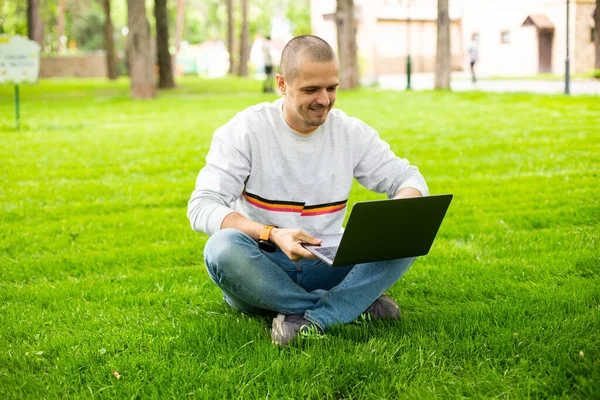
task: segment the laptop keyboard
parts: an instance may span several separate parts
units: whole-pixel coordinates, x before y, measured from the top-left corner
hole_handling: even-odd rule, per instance
[[[332,260],[335,258],[335,253],[336,255],[339,246],[330,246],[328,247],[315,247],[314,250],[324,256]]]

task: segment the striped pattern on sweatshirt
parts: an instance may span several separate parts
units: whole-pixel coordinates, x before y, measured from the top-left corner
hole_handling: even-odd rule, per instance
[[[243,195],[248,203],[256,207],[273,212],[282,212],[299,213],[303,216],[315,216],[335,213],[343,210],[346,208],[348,199],[340,201],[333,202],[314,205],[306,205],[305,203],[297,202],[274,200],[270,200],[248,192],[244,190]]]

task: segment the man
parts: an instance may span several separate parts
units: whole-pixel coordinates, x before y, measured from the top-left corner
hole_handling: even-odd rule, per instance
[[[263,93],[273,93],[273,68],[272,53],[271,55],[272,47],[271,38],[268,34],[263,42],[262,48],[266,78],[263,84]]]
[[[339,81],[339,63],[332,48],[322,39],[309,35],[293,38],[283,50],[280,71],[275,77],[282,97],[272,103],[263,103],[244,110],[215,132],[206,165],[200,172],[188,208],[188,216],[194,229],[211,235],[204,248],[204,259],[210,277],[220,288],[230,306],[243,312],[252,313],[268,310],[278,313],[272,325],[272,341],[277,344],[287,344],[305,330],[321,333],[336,324],[349,323],[365,312],[376,318],[399,318],[400,312],[395,300],[383,293],[401,277],[413,262],[414,258],[361,264],[333,268],[314,258],[301,243],[320,244],[319,235],[340,233],[354,177],[370,190],[387,194],[389,198],[414,197],[428,194],[427,185],[416,167],[395,156],[374,130],[361,121],[333,108]]]

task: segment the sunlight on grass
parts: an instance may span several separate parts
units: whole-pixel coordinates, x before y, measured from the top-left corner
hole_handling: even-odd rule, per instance
[[[215,129],[248,105],[277,98],[261,94],[261,81],[235,79],[205,80],[188,77],[153,101],[131,101],[127,80],[49,80],[21,87],[21,130],[15,130],[12,86],[0,86],[0,370],[0,398],[170,398],[489,398],[597,398],[600,393],[600,109],[599,98],[478,93],[390,92],[363,89],[339,94],[336,106],[374,126],[398,154],[420,167],[433,193],[453,193],[455,198],[429,256],[420,258],[391,292],[401,306],[404,318],[397,323],[365,320],[334,329],[318,340],[308,338],[282,350],[270,344],[270,316],[250,317],[229,310],[205,271],[201,252],[207,237],[190,230],[185,208]],[[355,185],[350,202],[382,197]]]

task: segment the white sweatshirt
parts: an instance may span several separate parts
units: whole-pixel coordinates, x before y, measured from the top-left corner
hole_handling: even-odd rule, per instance
[[[349,117],[340,110],[332,109],[323,125],[310,134],[300,134],[289,127],[282,116],[283,98],[274,102],[255,105],[239,113],[230,121],[215,131],[205,166],[198,175],[195,188],[188,205],[188,215],[193,229],[211,235],[219,230],[223,219],[230,213],[235,211],[252,220],[282,228],[299,228],[314,236],[340,233],[354,177],[368,189],[392,197],[403,187],[413,187],[428,196],[428,188],[421,173],[406,160],[395,156],[388,144],[380,139],[377,132],[358,119]]]

